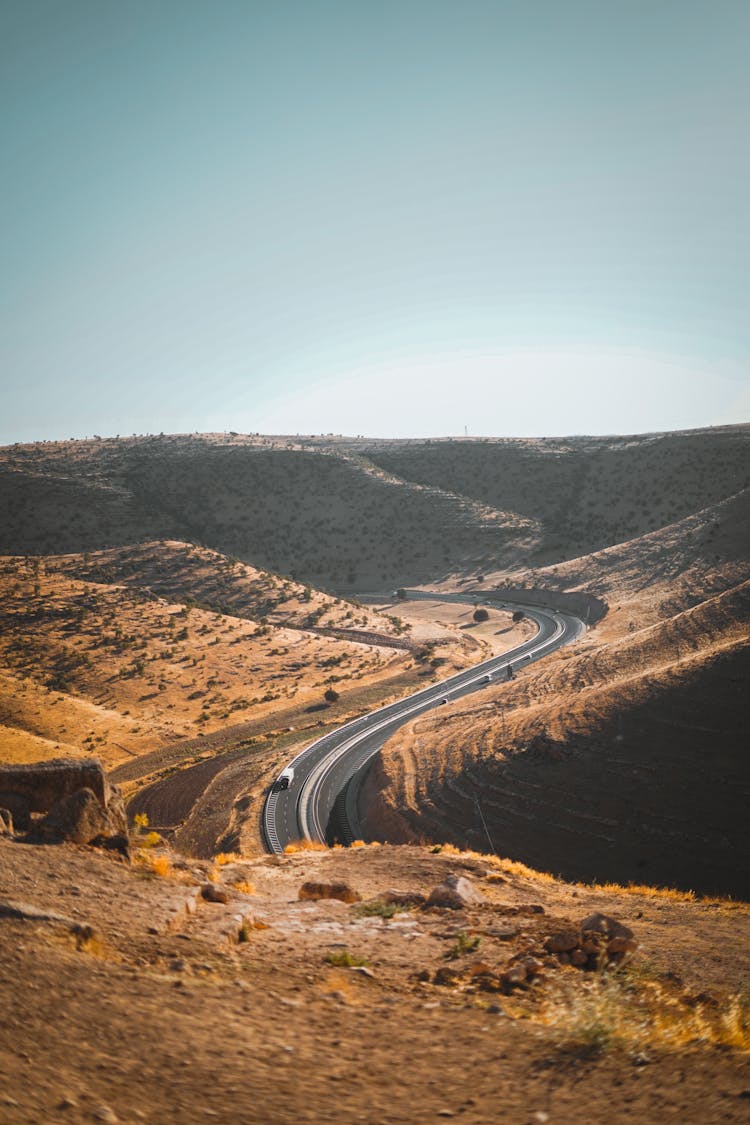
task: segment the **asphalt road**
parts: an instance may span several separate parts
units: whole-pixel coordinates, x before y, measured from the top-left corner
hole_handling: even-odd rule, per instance
[[[573,641],[585,631],[585,624],[572,614],[505,600],[501,596],[441,595],[409,590],[409,600],[441,600],[521,610],[539,629],[533,638],[501,655],[492,658],[344,725],[309,745],[288,764],[294,767],[294,779],[288,790],[269,794],[264,807],[263,825],[266,847],[271,852],[281,853],[288,843],[302,839],[332,843],[335,837],[345,844],[360,835],[357,814],[357,793],[370,760],[399,727],[416,716],[447,701],[451,702],[506,679],[508,665],[512,665],[514,673],[555,650]]]

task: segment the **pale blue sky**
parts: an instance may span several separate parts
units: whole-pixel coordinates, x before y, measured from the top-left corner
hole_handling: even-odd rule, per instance
[[[2,173],[0,316],[0,441],[117,433],[229,429],[271,432],[343,432],[373,435],[597,433],[673,428],[750,420],[750,4],[745,0],[397,0],[266,0],[3,0],[0,4],[0,90]]]

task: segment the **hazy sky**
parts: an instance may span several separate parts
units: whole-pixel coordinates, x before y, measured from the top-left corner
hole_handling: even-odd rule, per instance
[[[750,2],[746,0],[162,0],[1,0],[0,442],[92,434],[200,430],[362,433],[372,435],[597,433],[641,431],[750,420]]]

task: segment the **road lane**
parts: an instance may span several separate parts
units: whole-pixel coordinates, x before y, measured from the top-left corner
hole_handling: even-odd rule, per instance
[[[472,604],[482,603],[495,608],[519,609],[538,626],[533,638],[514,648],[344,725],[318,739],[302,751],[288,764],[294,766],[295,776],[290,789],[268,795],[263,814],[263,830],[268,851],[280,853],[287,844],[302,838],[322,842],[331,842],[331,818],[335,808],[336,834],[345,843],[358,835],[356,796],[367,764],[398,728],[426,710],[440,706],[443,699],[453,701],[502,680],[510,663],[516,669],[522,668],[575,639],[585,631],[584,622],[568,613],[482,595],[444,595],[409,590],[408,595],[411,600],[439,600]]]

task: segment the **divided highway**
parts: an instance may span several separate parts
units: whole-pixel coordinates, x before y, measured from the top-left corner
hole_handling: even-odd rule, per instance
[[[289,789],[269,793],[264,807],[263,825],[266,847],[270,852],[281,853],[288,843],[301,839],[332,843],[335,837],[343,843],[349,843],[360,835],[357,808],[357,794],[367,766],[376,753],[400,726],[427,710],[458,699],[506,678],[509,664],[516,671],[571,642],[585,632],[585,623],[571,614],[496,598],[456,594],[441,595],[419,591],[408,591],[409,600],[437,600],[475,604],[479,601],[495,608],[519,609],[537,625],[538,631],[533,638],[514,648],[346,724],[318,739],[299,753],[289,764],[295,772]]]

